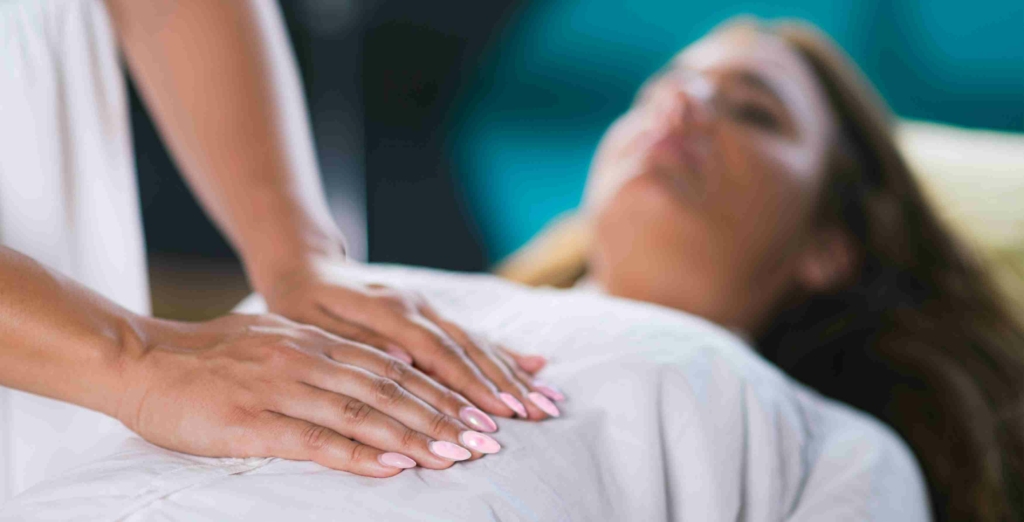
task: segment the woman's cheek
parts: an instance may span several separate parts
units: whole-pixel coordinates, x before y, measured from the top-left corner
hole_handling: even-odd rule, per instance
[[[637,174],[639,158],[636,157],[639,141],[644,136],[643,121],[635,111],[629,111],[612,124],[600,142],[591,165],[584,196],[584,210],[591,213],[599,212],[618,191],[626,183]]]

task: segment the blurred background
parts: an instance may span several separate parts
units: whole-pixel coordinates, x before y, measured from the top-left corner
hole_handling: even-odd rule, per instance
[[[289,0],[280,2],[302,72],[322,172],[332,208],[356,259],[468,271],[486,270],[523,244],[553,218],[578,205],[591,155],[606,126],[627,107],[638,85],[680,49],[732,15],[748,13],[763,17],[800,17],[815,23],[839,42],[874,82],[898,116],[1024,134],[1024,3],[1019,0],[982,0],[968,3],[950,0],[802,0],[698,2],[655,0]],[[194,321],[226,312],[249,291],[236,257],[201,211],[182,182],[133,90],[132,118],[155,315]]]

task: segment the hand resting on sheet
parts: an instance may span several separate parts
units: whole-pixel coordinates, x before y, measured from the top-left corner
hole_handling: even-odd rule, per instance
[[[462,396],[381,350],[270,314],[228,316],[202,323],[183,323],[142,316],[120,307],[79,284],[14,251],[0,247],[0,328],[4,339],[0,351],[0,385],[94,410],[63,438],[76,438],[76,447],[56,447],[38,418],[79,417],[69,405],[30,400],[11,402],[0,392],[0,447],[17,449],[0,456],[0,490],[6,490],[8,479],[20,488],[27,474],[62,465],[56,454],[76,456],[95,446],[112,417],[154,444],[174,450],[211,457],[284,457],[318,462],[329,467],[375,477],[387,477],[416,465],[436,469],[499,450],[501,446],[485,433],[496,430],[495,421]],[[463,383],[477,380],[473,369],[465,365],[447,375],[464,375]],[[39,455],[27,467],[25,457]],[[511,416],[513,411],[494,398]]]
[[[566,390],[562,417],[538,424],[498,418],[499,431],[492,435],[504,446],[500,453],[440,471],[415,467],[384,481],[327,469],[315,463],[273,459],[206,459],[169,452],[135,439],[113,454],[25,492],[0,510],[0,520],[210,520],[243,519],[257,522],[288,519],[361,520],[713,521],[724,520],[880,520],[923,521],[929,518],[925,486],[911,452],[891,430],[863,414],[823,398],[786,377],[733,334],[701,319],[660,307],[606,297],[583,290],[562,291],[525,289],[492,278],[370,266],[349,277],[421,291],[440,311],[488,338],[551,358],[540,377]],[[259,311],[260,302],[250,301],[247,311]]]
[[[494,421],[457,394],[453,393],[410,366],[379,351],[273,315],[230,315],[205,323],[163,329],[149,338],[152,346],[127,372],[126,392],[118,409],[118,418],[133,431],[157,445],[196,455],[244,457],[251,456],[274,456],[313,461],[329,467],[375,477],[388,477],[416,464],[433,469],[446,469],[456,462],[501,449],[489,436],[470,429],[459,417],[477,422],[476,430],[494,431]]]

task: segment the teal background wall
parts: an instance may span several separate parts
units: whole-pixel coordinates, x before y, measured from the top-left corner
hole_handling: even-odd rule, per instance
[[[899,115],[960,125],[1024,132],[1024,5],[1023,1],[872,0],[733,2],[630,0],[549,0],[529,3],[492,43],[471,80],[464,87],[452,115],[453,129],[448,141],[464,197],[492,262],[500,259],[532,237],[551,218],[578,205],[591,155],[606,126],[626,108],[639,84],[679,50],[730,16],[746,12],[762,17],[803,17],[829,33],[860,65]]]

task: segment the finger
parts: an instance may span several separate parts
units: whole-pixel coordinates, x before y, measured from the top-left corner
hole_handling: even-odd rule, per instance
[[[462,394],[480,409],[491,414],[506,417],[514,416],[515,412],[499,395],[499,389],[481,370],[462,348],[452,340],[436,325],[419,315],[405,315],[371,298],[367,298],[357,312],[353,307],[351,320],[382,333],[395,340],[397,344],[408,349],[418,367],[441,383]]]
[[[534,389],[555,402],[564,402],[567,398],[557,387],[545,381],[538,380],[531,374],[526,373],[520,365],[515,364],[512,358],[517,353],[502,347],[498,347],[498,352],[503,358],[508,360],[512,366],[513,370],[520,380],[527,380],[531,382]],[[547,363],[547,359],[542,356],[536,355],[530,355],[524,357],[535,357],[543,360],[542,365]]]
[[[353,397],[329,391],[307,384],[300,384],[275,407],[280,413],[328,428],[350,439],[387,452],[394,452],[406,455],[424,467],[432,469],[446,469],[456,461],[465,460],[472,456],[467,449],[448,441],[435,440],[406,426],[389,415],[383,413],[364,401]]]
[[[312,461],[330,468],[369,477],[383,478],[393,476],[405,469],[415,466],[415,461],[399,453],[387,452],[347,439],[331,429],[306,421],[267,411],[263,413],[263,420],[253,429],[258,434],[259,454],[295,460]]]
[[[438,411],[454,418],[458,418],[467,426],[476,431],[488,433],[497,431],[497,425],[491,417],[471,404],[466,398],[435,381],[417,369],[396,359],[387,357],[382,354],[344,343],[336,343],[327,348],[327,354],[335,360],[363,368],[372,373],[391,380]],[[321,387],[330,388],[328,384],[315,383]]]
[[[520,368],[527,373],[532,375],[537,373],[547,365],[547,358],[541,355],[529,354],[522,354],[503,347],[498,347],[501,353],[508,356]]]
[[[340,337],[368,345],[383,351],[389,355],[408,364],[413,364],[413,358],[407,351],[400,347],[393,341],[371,329],[347,320],[333,312],[326,306],[318,305],[314,320],[318,321],[317,326]]]
[[[517,377],[508,364],[495,353],[482,350],[477,343],[468,334],[455,324],[442,318],[425,305],[421,310],[425,317],[436,324],[464,348],[467,354],[501,390],[505,394],[510,395],[517,401],[525,406],[530,419],[541,420],[551,416],[560,416],[560,412],[556,406],[542,394],[532,388],[532,379],[521,379]]]
[[[434,408],[409,392],[395,381],[378,375],[354,365],[338,365],[334,372],[318,372],[320,385],[325,389],[359,399],[418,433],[424,434],[436,441],[443,441],[471,450],[475,459],[486,453],[495,453],[501,449],[500,444],[492,438],[482,433],[469,429],[456,418]],[[429,450],[446,458],[452,458],[448,447],[435,448],[436,443],[430,442]],[[380,356],[371,350],[361,349],[366,356]],[[454,460],[464,460],[456,456]],[[438,453],[439,449],[447,452]]]

